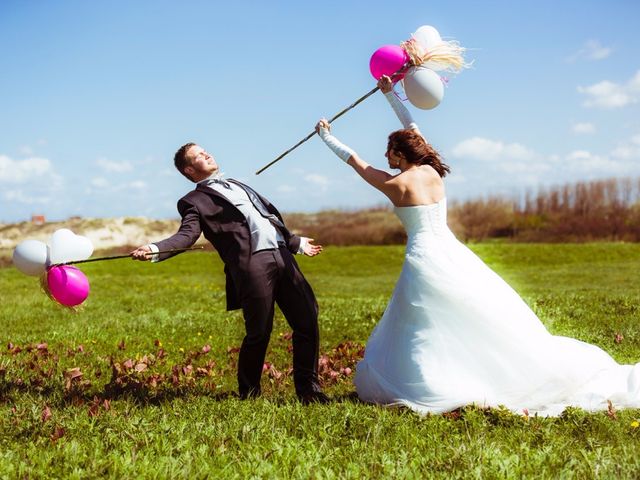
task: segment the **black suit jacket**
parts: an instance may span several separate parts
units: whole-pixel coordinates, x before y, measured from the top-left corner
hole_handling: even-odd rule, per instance
[[[218,252],[225,265],[227,310],[240,309],[240,299],[242,295],[242,286],[246,277],[250,275],[249,266],[252,250],[250,231],[245,216],[221,194],[206,186],[198,184],[196,188],[180,199],[177,206],[182,219],[180,227],[176,234],[164,240],[155,243],[160,251],[187,248],[195,243],[202,233]],[[284,238],[288,250],[295,254],[298,250],[301,240],[299,236],[292,234],[285,228],[279,228]],[[274,214],[282,221],[282,217],[276,208],[267,200],[254,191],[270,213]],[[166,253],[158,255],[160,262],[177,254],[176,253]],[[251,188],[242,184],[246,188]]]

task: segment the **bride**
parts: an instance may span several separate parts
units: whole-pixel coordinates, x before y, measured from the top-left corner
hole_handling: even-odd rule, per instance
[[[569,405],[591,411],[607,409],[610,401],[615,407],[640,407],[640,365],[619,365],[601,348],[570,338],[551,335],[518,294],[453,235],[446,223],[447,208],[443,178],[449,171],[436,150],[426,142],[408,111],[394,95],[390,78],[382,77],[378,85],[405,128],[390,134],[386,155],[390,168],[401,170],[396,176],[374,168],[331,134],[329,124],[323,118],[316,126],[317,133],[334,153],[353,168],[362,178],[389,198],[408,235],[405,257],[401,273],[385,313],[368,340],[363,360],[358,364],[355,379],[356,391],[363,401],[387,405],[404,405],[420,413],[445,412],[470,404],[482,407],[504,406],[515,412],[552,416],[559,415]]]

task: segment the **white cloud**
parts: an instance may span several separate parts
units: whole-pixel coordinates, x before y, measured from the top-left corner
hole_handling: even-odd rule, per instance
[[[106,188],[110,186],[110,185],[109,181],[102,177],[96,177],[91,180],[91,185],[97,188]]]
[[[602,174],[602,176],[609,176],[617,174],[622,174],[629,170],[629,165],[624,163],[613,160],[607,156],[598,155],[585,150],[575,150],[566,155],[567,166],[572,169],[583,174]]]
[[[17,184],[23,183],[35,177],[42,177],[46,175],[53,175],[53,168],[49,159],[37,157],[31,157],[21,160],[15,160],[7,156],[0,155],[0,182],[12,183]]]
[[[635,160],[636,162],[640,161],[640,134],[636,134],[627,141],[619,145],[611,152],[611,156],[618,159],[623,160]]]
[[[288,185],[280,185],[275,189],[279,192],[284,193],[291,193],[296,191],[297,190],[296,187],[295,187]]]
[[[452,162],[453,174],[446,179],[456,195],[464,196],[501,192],[507,195],[516,194],[527,188],[555,184],[614,177],[634,177],[640,175],[640,133],[636,133],[610,150],[601,152],[593,152],[586,149],[577,149],[567,152],[553,152],[542,154],[524,145],[476,137],[468,138],[455,146],[451,155],[470,161]],[[462,173],[464,179],[455,183],[454,178]],[[519,160],[518,155],[525,157]]]
[[[18,150],[19,153],[24,156],[32,156],[34,153],[33,149],[29,146],[27,145],[26,145],[19,147]]]
[[[453,157],[488,161],[519,160],[529,160],[535,157],[534,152],[519,143],[506,143],[499,141],[478,137],[472,137],[461,142],[452,148],[452,153]]]
[[[573,133],[578,134],[592,134],[596,132],[596,128],[595,127],[592,123],[584,122],[582,123],[576,123],[572,125],[571,129]]]
[[[148,165],[156,165],[163,160],[159,159],[151,155],[147,155],[145,158],[140,161],[141,164]]]
[[[146,190],[147,186],[147,182],[143,180],[134,180],[127,183],[120,183],[116,185],[108,185],[112,192],[126,192],[130,193],[133,190]]]
[[[578,86],[577,90],[586,97],[583,106],[591,108],[595,108],[612,109],[624,107],[631,104],[637,103],[640,96],[640,70],[625,84],[619,84],[606,80],[597,83],[586,87]]]
[[[601,60],[609,57],[613,50],[612,48],[602,46],[599,41],[595,40],[588,40],[585,45],[585,56],[590,60]]]
[[[304,174],[302,178],[307,182],[307,186],[302,186],[305,192],[315,196],[323,195],[327,192],[330,182],[329,178],[323,175],[315,173],[307,173],[309,174]]]
[[[309,174],[305,175],[304,179],[308,182],[321,187],[327,187],[329,184],[329,180],[326,176],[318,174]]]
[[[611,154],[613,158],[625,159],[623,160],[634,158],[637,154],[637,149],[635,149],[631,146],[627,145],[620,145],[613,150]]]
[[[464,164],[465,170],[465,178],[472,178],[474,182],[484,183],[491,191],[496,188],[521,188],[542,183],[553,167],[551,159],[540,154],[526,146],[519,143],[511,143],[479,137],[472,137],[457,144],[452,150],[452,156],[471,161]],[[456,175],[460,172],[455,167],[454,171]]]
[[[8,190],[3,193],[3,196],[5,200],[18,203],[27,204],[46,204],[50,202],[51,198],[46,196],[34,195],[29,194],[20,189],[16,189],[12,190]]]
[[[589,151],[583,150],[576,150],[566,155],[566,160],[572,161],[577,160],[579,161],[582,160],[590,158],[592,155]]]
[[[583,59],[593,61],[598,61],[609,57],[613,51],[612,48],[603,46],[598,40],[593,40],[593,39],[585,42],[582,48],[569,57],[569,61],[575,61],[579,59]]]
[[[505,161],[500,164],[500,169],[509,174],[524,174],[537,176],[538,174],[550,171],[552,166],[547,163],[542,161],[529,162],[509,161]]]
[[[462,174],[460,169],[457,168],[453,170],[455,174],[446,177],[446,180],[447,184],[463,184],[467,182],[467,178]]]
[[[634,98],[626,92],[623,86],[605,80],[587,87],[578,86],[578,92],[587,96],[587,99],[583,102],[583,106],[610,109],[623,107],[634,102]]]
[[[633,92],[637,94],[640,93],[640,70],[638,70],[634,76],[628,83],[628,88]]]
[[[120,173],[131,171],[133,169],[132,165],[128,162],[124,161],[120,162],[112,161],[107,159],[101,158],[96,161],[97,165],[107,172],[111,172]]]

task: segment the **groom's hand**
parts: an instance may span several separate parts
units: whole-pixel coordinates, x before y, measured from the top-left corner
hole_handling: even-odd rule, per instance
[[[130,253],[133,259],[143,261],[147,261],[151,259],[151,255],[148,254],[152,252],[152,251],[150,247],[148,245],[144,245],[144,246],[139,247],[131,252]]]
[[[313,243],[311,243],[315,240],[311,238],[308,238],[306,243],[304,247],[303,248],[303,253],[306,255],[311,257],[319,254],[323,249],[324,248],[320,245],[313,245]]]

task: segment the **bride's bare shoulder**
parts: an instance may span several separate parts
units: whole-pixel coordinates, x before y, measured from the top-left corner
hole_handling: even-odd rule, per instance
[[[428,165],[421,165],[421,166],[402,172],[395,176],[396,179],[401,182],[407,182],[412,183],[417,182],[422,183],[426,182],[431,183],[441,183],[442,181],[440,176],[434,168]]]

